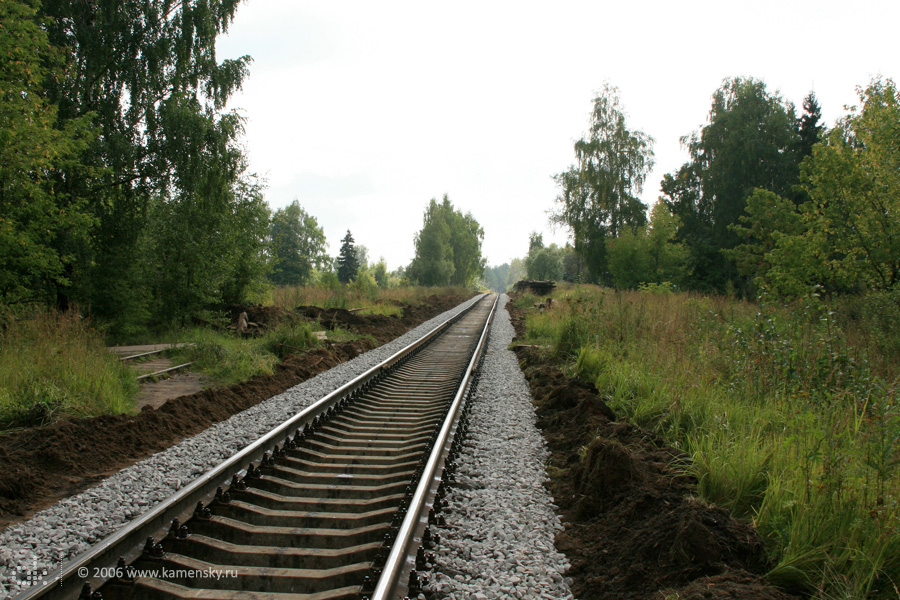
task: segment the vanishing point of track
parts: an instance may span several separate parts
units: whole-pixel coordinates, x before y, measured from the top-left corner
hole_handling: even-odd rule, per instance
[[[419,572],[427,566],[428,550],[436,541],[427,525],[440,520],[441,502],[467,422],[466,400],[475,387],[497,298],[483,297],[469,309],[304,410],[99,544],[47,576],[48,585],[34,585],[15,599],[150,600],[261,600],[390,599],[416,595],[421,588]]]

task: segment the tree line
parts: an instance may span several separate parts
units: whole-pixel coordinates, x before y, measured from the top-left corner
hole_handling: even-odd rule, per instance
[[[653,164],[653,138],[629,128],[616,89],[608,86],[594,99],[589,131],[574,144],[575,163],[565,171],[554,176],[559,191],[551,221],[568,229],[573,243],[564,248],[544,247],[538,234],[532,234],[524,265],[527,277],[592,282],[624,288],[663,286],[754,297],[764,290],[789,298],[821,290],[827,293],[896,292],[900,278],[900,192],[898,132],[900,128],[900,95],[893,81],[878,78],[857,92],[861,103],[829,129],[821,121],[821,109],[813,92],[805,97],[800,115],[791,102],[768,90],[764,82],[751,78],[730,78],[713,95],[707,123],[682,140],[690,159],[676,171],[663,176],[659,199],[651,210],[638,198]]]
[[[0,216],[0,304],[44,303],[64,309],[77,304],[120,334],[207,318],[225,305],[242,303],[266,285],[308,284],[318,272],[334,272],[341,281],[350,281],[367,261],[340,256],[338,266],[325,254],[326,240],[319,223],[296,202],[273,212],[264,200],[264,187],[249,170],[240,142],[244,119],[226,105],[248,75],[251,57],[218,61],[214,43],[232,22],[240,0],[99,0],[95,2],[4,0],[0,5]],[[481,229],[470,215],[459,215],[446,200],[433,209],[415,243],[422,253],[410,267],[411,279],[421,284],[469,283],[480,259]],[[383,260],[372,267],[372,277],[387,283],[387,271]],[[360,251],[349,232],[345,240],[353,252]]]

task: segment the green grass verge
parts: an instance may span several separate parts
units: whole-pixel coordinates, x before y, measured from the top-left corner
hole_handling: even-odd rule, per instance
[[[884,310],[900,311],[880,301],[877,318],[866,319],[865,298],[853,298],[854,310],[813,297],[792,305],[752,304],[728,299],[669,293],[615,292],[587,286],[555,293],[558,304],[548,312],[529,311],[527,342],[551,346],[569,373],[594,383],[616,412],[657,433],[692,457],[690,468],[699,481],[699,492],[709,501],[730,509],[735,516],[752,521],[765,541],[773,566],[768,576],[771,582],[816,598],[900,598],[900,400],[894,319],[885,318]]]

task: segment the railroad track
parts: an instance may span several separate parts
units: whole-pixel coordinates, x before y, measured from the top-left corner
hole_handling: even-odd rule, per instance
[[[477,384],[477,367],[482,357],[497,298],[484,297],[469,309],[303,411],[124,528],[45,578],[52,585],[35,585],[15,599],[141,600],[146,599],[257,600],[393,599],[418,594],[421,582],[417,572],[426,566],[428,549],[434,542],[428,522],[439,521],[445,478],[451,478],[460,435],[466,430],[465,400]]]

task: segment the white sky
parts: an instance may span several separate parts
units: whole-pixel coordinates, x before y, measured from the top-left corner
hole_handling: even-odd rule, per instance
[[[552,232],[546,216],[557,195],[551,176],[573,163],[572,143],[586,132],[592,99],[607,81],[618,88],[629,126],[655,137],[656,167],[646,183],[642,200],[651,205],[658,197],[660,180],[688,159],[678,139],[704,125],[713,93],[727,76],[756,76],[800,109],[806,93],[815,90],[828,126],[844,113],[844,105],[857,103],[856,86],[866,85],[874,75],[900,78],[900,3],[896,0],[756,0],[752,2],[683,0],[518,2],[466,1],[443,2],[246,0],[217,49],[219,60],[249,54],[254,60],[243,90],[229,103],[247,118],[245,141],[253,171],[268,180],[266,198],[274,210],[296,200],[323,225],[333,256],[347,228],[375,260],[384,255],[390,269],[408,265],[414,254],[414,239],[429,199],[448,194],[455,207],[472,213],[485,229],[483,252],[492,266],[526,254],[530,230],[542,231],[546,242],[565,242],[566,231]]]

